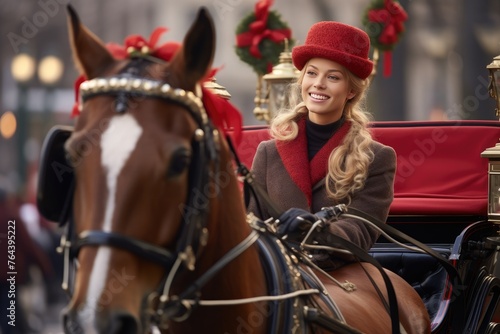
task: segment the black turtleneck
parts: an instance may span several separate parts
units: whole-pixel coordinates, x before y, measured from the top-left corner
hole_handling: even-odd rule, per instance
[[[338,121],[328,124],[322,125],[314,123],[307,118],[306,121],[306,129],[308,148],[308,158],[310,162],[316,154],[323,146],[335,133],[342,125],[344,122],[344,117],[341,117]]]

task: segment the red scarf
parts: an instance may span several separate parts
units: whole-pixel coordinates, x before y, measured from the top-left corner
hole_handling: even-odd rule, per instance
[[[309,162],[308,158],[308,153],[306,127],[306,120],[305,117],[298,121],[299,131],[298,136],[294,139],[290,141],[276,141],[277,150],[288,173],[294,182],[307,198],[309,206],[312,204],[312,187],[321,180],[326,177],[328,170],[328,159],[333,149],[340,145],[351,127],[351,122],[347,121],[342,125],[328,141]]]

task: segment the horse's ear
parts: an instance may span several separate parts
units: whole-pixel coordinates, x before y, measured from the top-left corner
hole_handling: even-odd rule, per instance
[[[192,86],[205,76],[208,71],[211,67],[213,61],[215,49],[215,28],[211,16],[206,8],[202,7],[199,11],[196,19],[189,30],[184,39],[183,46],[176,55],[172,61],[174,68],[178,65],[183,69],[184,73],[187,73],[185,79],[189,80],[185,84]]]
[[[68,14],[68,23],[70,43],[72,49],[74,60],[80,71],[89,79],[95,78],[103,73],[108,68],[115,63],[115,60],[109,52],[103,42],[85,27],[80,21],[76,12],[72,6],[68,4],[67,8]]]

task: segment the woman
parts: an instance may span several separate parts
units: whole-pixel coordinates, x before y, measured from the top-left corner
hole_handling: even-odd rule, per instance
[[[271,124],[270,129],[273,139],[261,143],[257,150],[252,167],[255,178],[282,212],[287,211],[280,217],[281,225],[278,231],[283,235],[293,232],[297,227],[297,215],[301,214],[305,220],[316,220],[310,213],[319,212],[323,208],[343,203],[350,207],[360,210],[381,221],[386,221],[393,195],[393,187],[396,164],[395,150],[372,139],[368,126],[369,118],[362,108],[365,92],[368,86],[367,79],[374,67],[368,56],[370,47],[369,38],[365,32],[357,28],[337,22],[326,21],[314,24],[308,32],[305,44],[292,49],[292,61],[301,72],[291,96],[292,108],[278,114]],[[341,219],[328,226],[327,234],[318,239],[327,238],[328,233],[343,237],[368,251],[380,234],[357,219]],[[248,210],[264,220],[270,217],[267,211],[259,212],[257,202],[251,200]],[[337,267],[350,258],[330,259],[325,263],[321,267]]]

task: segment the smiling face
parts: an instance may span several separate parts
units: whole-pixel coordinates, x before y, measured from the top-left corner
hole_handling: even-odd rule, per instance
[[[301,90],[302,98],[309,111],[309,119],[316,124],[328,124],[336,121],[340,119],[342,115],[345,103],[355,95],[349,84],[348,78],[345,72],[346,70],[343,66],[336,62],[322,58],[314,58],[309,61],[305,67],[301,85]]]

